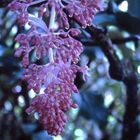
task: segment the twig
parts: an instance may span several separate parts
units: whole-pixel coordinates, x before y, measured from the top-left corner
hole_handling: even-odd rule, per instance
[[[129,36],[131,37],[119,38],[111,39],[111,42],[114,44],[118,44],[116,45],[121,44],[123,44],[128,42],[132,42],[131,41],[135,43],[138,43],[139,39],[138,38],[134,36]],[[92,39],[93,40],[82,40],[83,45],[86,46],[98,46],[99,45],[98,42]]]

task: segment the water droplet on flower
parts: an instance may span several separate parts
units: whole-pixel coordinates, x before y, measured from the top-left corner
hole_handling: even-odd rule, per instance
[[[72,17],[74,15],[69,15],[67,16]]]
[[[82,28],[85,29],[86,27],[86,25],[82,25]]]

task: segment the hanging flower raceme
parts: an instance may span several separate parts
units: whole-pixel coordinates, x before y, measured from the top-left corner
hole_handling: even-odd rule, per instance
[[[91,24],[93,16],[99,11],[103,9],[104,5],[102,0],[14,0],[9,4],[9,8],[13,11],[17,13],[18,22],[22,27],[26,24],[30,25],[30,29],[25,33],[21,33],[17,35],[16,40],[21,45],[17,50],[16,48],[15,56],[22,57],[22,64],[25,69],[23,73],[23,80],[27,81],[29,89],[33,89],[38,95],[31,101],[30,107],[26,110],[29,114],[37,112],[39,115],[39,120],[44,126],[48,133],[52,135],[56,135],[60,134],[64,131],[64,127],[67,121],[67,117],[65,113],[71,108],[76,108],[77,106],[71,98],[72,94],[78,92],[78,90],[74,83],[76,77],[76,73],[79,72],[83,73],[84,77],[87,73],[85,64],[83,67],[78,66],[79,57],[83,50],[82,43],[74,38],[80,34],[80,29],[71,28],[68,21],[68,17],[72,17],[84,27],[85,27]],[[36,59],[42,59],[46,58],[45,64],[39,65],[31,63],[29,57],[32,53],[33,51]],[[27,11],[31,7],[36,5],[37,9],[38,16],[35,16]],[[49,17],[49,23],[44,22],[44,17]],[[44,89],[42,94],[40,94],[41,89]]]
[[[81,42],[73,38],[72,36],[76,36],[81,32],[77,29],[70,29],[68,32],[60,31],[56,33],[51,32],[45,33],[40,33],[36,31],[33,31],[26,34],[20,34],[16,37],[16,41],[20,43],[21,45],[21,47],[17,49],[15,55],[20,57],[21,55],[23,58],[23,59],[22,63],[25,68],[28,64],[29,66],[29,53],[33,50],[35,50],[36,54],[36,58],[38,59],[42,58],[47,55],[50,48],[52,48],[54,53],[53,54],[54,59],[56,60],[60,59],[66,62],[71,59],[72,62],[77,63],[77,61],[79,58],[79,56],[83,50],[83,48]]]
[[[67,118],[64,112],[60,109],[60,105],[58,96],[55,93],[51,94],[44,93],[44,94],[39,95],[34,98],[31,103],[31,106],[25,111],[28,113],[38,112],[39,116],[40,119],[39,119],[42,124],[43,124],[45,129],[46,129],[48,133],[52,135],[56,135],[60,134],[64,131],[64,127],[67,120]]]
[[[74,80],[76,76],[76,72],[78,71],[82,71],[82,70],[79,66],[61,63],[57,63],[59,64],[50,64],[42,66],[38,66],[34,64],[30,65],[28,69],[24,72],[24,80],[27,80],[29,89],[32,89],[38,93],[39,93],[39,89],[44,86],[44,94],[40,94],[33,99],[30,106],[27,110],[27,113],[38,112],[39,114],[39,118],[40,122],[44,125],[44,127],[48,132],[50,134],[56,135],[60,134],[64,130],[64,126],[67,120],[67,116],[63,113],[65,112],[72,107],[72,108],[76,108],[78,106],[72,101],[71,96],[71,94],[79,91],[78,90],[77,88],[74,84]]]

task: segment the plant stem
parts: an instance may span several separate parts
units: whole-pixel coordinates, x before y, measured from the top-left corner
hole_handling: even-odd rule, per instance
[[[54,5],[53,4],[51,11],[50,20],[49,25],[49,29],[53,29],[52,30],[54,29],[55,21],[56,14]],[[49,59],[50,63],[54,63],[53,53],[53,49],[51,48],[49,48],[48,55],[49,55]]]
[[[56,14],[55,9],[55,8],[56,7],[52,6],[51,12],[49,25],[49,29],[54,29],[55,21]]]
[[[35,5],[46,1],[48,0],[39,0],[37,1],[36,1],[29,3],[29,6]]]

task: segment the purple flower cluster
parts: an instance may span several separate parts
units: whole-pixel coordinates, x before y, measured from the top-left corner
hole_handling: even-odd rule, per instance
[[[80,0],[82,1],[76,0],[69,0],[72,2],[68,2],[68,6],[67,4],[66,9],[68,11],[69,17],[73,17],[75,20],[81,24],[83,28],[86,28],[86,26],[90,26],[92,22],[93,16],[95,16],[97,12],[98,12],[104,9],[105,5],[104,6],[103,0]]]
[[[79,57],[83,50],[82,43],[74,38],[80,34],[80,29],[70,28],[69,24],[67,14],[72,17],[84,27],[85,27],[91,24],[93,16],[99,11],[103,9],[103,4],[102,0],[13,0],[9,5],[10,9],[16,12],[17,14],[18,23],[22,26],[29,23],[30,28],[26,34],[21,33],[16,36],[16,41],[20,43],[21,47],[16,50],[15,56],[22,57],[22,64],[25,69],[23,76],[23,80],[27,81],[29,89],[33,89],[38,94],[31,102],[31,106],[27,109],[27,113],[32,114],[30,113],[38,112],[39,116],[39,120],[44,126],[48,133],[52,135],[57,135],[62,133],[64,129],[65,124],[67,120],[65,113],[68,109],[77,107],[77,105],[72,101],[71,97],[72,93],[77,93],[78,90],[74,83],[76,77],[76,73],[79,72],[86,74],[86,66],[81,67],[77,65]],[[48,58],[46,64],[41,65],[31,64],[29,57],[32,51],[34,52],[36,59],[43,59],[44,57]],[[37,9],[38,16],[35,16],[27,11],[29,7],[38,5],[38,11]],[[49,17],[49,24],[44,22],[44,16]],[[44,89],[43,94],[39,94],[41,89]],[[63,31],[65,27],[67,31]]]
[[[38,112],[39,113],[40,121],[44,126],[44,127],[48,132],[49,134],[56,135],[60,134],[64,131],[64,127],[67,120],[67,118],[65,114],[60,108],[59,102],[60,98],[59,97],[63,98],[60,96],[56,96],[58,95],[54,93],[52,94],[42,94],[38,96],[35,97],[32,101],[31,105],[27,110],[27,111],[29,114],[34,111]]]
[[[37,96],[32,100],[31,105],[27,110],[28,113],[34,112],[38,112],[39,114],[40,121],[44,126],[44,127],[48,132],[49,134],[56,135],[60,134],[63,132],[64,128],[63,128],[66,122],[67,118],[65,114],[63,113],[66,111],[71,107],[75,108],[78,106],[72,101],[71,96],[71,94],[79,91],[78,90],[77,88],[74,84],[74,80],[76,76],[76,72],[82,70],[79,66],[61,63],[52,63],[54,64],[49,64],[41,66],[38,66],[34,64],[30,65],[28,69],[24,72],[24,78],[28,83],[29,87],[27,88],[32,89],[36,92],[38,92],[42,85],[44,88],[44,94],[41,94]]]
[[[82,43],[72,37],[77,35],[81,32],[77,29],[70,29],[68,32],[60,31],[56,33],[48,31],[47,33],[39,33],[35,30],[27,34],[20,34],[16,37],[16,41],[20,43],[21,45],[21,47],[17,49],[15,55],[21,57],[19,56],[23,56],[22,63],[24,67],[28,66],[29,64],[29,53],[33,50],[35,50],[36,56],[37,60],[38,59],[42,58],[48,54],[50,48],[54,50],[53,56],[55,60],[55,61],[62,60],[64,61],[62,62],[68,62],[66,61],[70,60],[74,63],[77,63],[77,58],[78,60],[79,56],[83,50]]]

